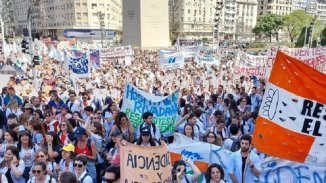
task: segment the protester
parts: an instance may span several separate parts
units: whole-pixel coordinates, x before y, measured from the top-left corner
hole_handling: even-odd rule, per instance
[[[87,156],[82,154],[80,155],[78,155],[75,160],[74,165],[77,178],[77,181],[81,183],[93,183],[94,178],[86,171],[87,160]]]
[[[146,146],[144,147],[151,146],[157,146],[159,145],[154,139],[152,136],[150,129],[150,126],[146,126],[148,127],[142,127],[144,128],[140,129],[140,136],[135,144],[142,146]]]
[[[197,181],[201,173],[199,169],[193,163],[193,162],[188,159],[184,160],[181,160],[174,162],[173,167],[172,173],[173,175],[173,181],[178,183],[182,183],[195,182]],[[186,168],[187,164],[191,169],[194,173],[193,175],[186,174]]]
[[[119,183],[120,181],[120,167],[118,166],[111,166],[106,168],[105,173],[103,178],[102,183]]]
[[[28,183],[36,183],[40,182],[49,183],[54,183],[58,182],[54,178],[47,174],[47,168],[45,163],[43,162],[37,162],[33,167],[32,174],[34,175],[28,181]]]
[[[75,174],[71,172],[66,171],[62,173],[61,174],[59,178],[59,183],[77,183],[77,179]]]
[[[215,163],[212,164],[208,166],[210,167],[208,167],[206,172],[205,179],[207,183],[225,183],[224,178],[224,172],[223,168],[219,165]]]

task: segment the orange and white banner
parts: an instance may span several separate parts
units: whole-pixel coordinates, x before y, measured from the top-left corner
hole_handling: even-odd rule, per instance
[[[262,103],[256,123],[253,143],[258,150],[269,155],[293,161],[321,166],[326,166],[326,97],[325,93],[326,85],[326,75],[308,66],[304,63],[279,51],[277,54],[265,92]]]
[[[325,72],[326,58],[326,47],[306,48],[301,48],[275,47],[271,47],[269,50],[268,48],[267,57],[266,78],[269,78],[272,67],[275,60],[276,55],[278,51],[281,51],[299,60],[313,68],[320,71],[321,72]]]
[[[130,183],[135,182],[143,183],[156,182],[172,182],[171,172],[172,168],[170,162],[170,155],[168,151],[167,145],[162,141],[162,145],[155,147],[148,147],[140,146],[128,143],[125,146],[121,145],[120,150],[120,164],[121,178],[121,182],[126,182]]]

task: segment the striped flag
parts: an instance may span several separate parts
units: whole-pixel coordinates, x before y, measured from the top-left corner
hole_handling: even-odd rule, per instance
[[[326,83],[326,75],[310,67],[296,59],[278,51],[273,68],[265,92],[262,103],[256,123],[253,141],[254,146],[260,151],[269,155],[293,161],[321,166],[326,166]]]

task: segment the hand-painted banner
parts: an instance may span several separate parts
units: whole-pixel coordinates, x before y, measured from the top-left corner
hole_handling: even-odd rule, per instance
[[[278,50],[279,50],[299,60],[313,68],[320,71],[321,72],[325,72],[326,58],[326,47],[308,48],[295,48],[279,47],[281,48],[276,47],[272,47],[268,50],[267,55],[267,62],[266,77],[267,79],[270,75],[271,70]]]
[[[133,55],[133,51],[130,45],[126,46],[114,47],[107,48],[103,48],[101,51],[100,56],[102,58],[117,58],[122,57],[131,56]]]
[[[184,51],[166,50],[161,50],[159,51],[160,67],[163,69],[172,69],[183,68],[185,60],[185,53]]]
[[[127,83],[124,90],[124,94],[122,108],[121,110],[127,114],[133,125],[136,129],[143,122],[142,115],[145,112],[149,111],[153,113],[154,117],[154,123],[160,127],[161,134],[169,134],[173,133],[175,129],[174,127],[177,119],[178,114],[178,105],[177,101],[179,92],[177,91],[166,97],[155,96],[151,94],[145,92],[128,83]]]
[[[289,161],[276,158],[268,157],[263,160],[261,164],[263,169],[262,173],[259,178],[254,181],[260,183],[275,183],[273,182],[282,183],[292,183],[296,182],[297,183],[301,182],[308,183],[326,183],[326,176],[325,167],[314,166],[300,163],[297,163]]]
[[[196,55],[195,59],[197,63],[202,64],[206,64],[211,65],[215,64],[216,65],[220,65],[220,62],[217,57],[217,48],[213,47],[200,47],[197,52]]]
[[[326,85],[326,75],[317,71],[300,61],[281,52],[278,52],[273,67],[265,93],[256,123],[253,142],[256,148],[263,153],[280,158],[303,163],[303,162],[320,166],[326,166],[326,153],[321,153],[326,151],[325,141],[326,137],[326,113],[325,109],[326,99],[325,91]]]
[[[120,146],[120,169],[122,173],[120,178],[121,182],[126,183],[136,183],[134,182],[145,183],[156,182],[167,183],[172,182],[171,172],[172,168],[170,164],[170,155],[168,151],[167,145],[162,141],[162,145],[155,147],[148,147],[140,146],[128,143]]]
[[[66,69],[69,69],[66,71],[70,71],[70,70],[79,77],[89,77],[90,75],[90,62],[88,57],[86,53],[82,53],[84,54],[82,56],[77,58],[72,56],[66,51],[65,50],[65,55]]]
[[[197,46],[187,46],[185,47],[181,47],[181,50],[184,50],[185,54],[185,58],[195,57],[197,52],[198,52],[199,47]]]
[[[90,54],[90,60],[94,68],[100,68],[100,52],[101,51],[97,50],[93,52],[88,53]]]
[[[223,167],[224,171],[225,180],[231,181],[227,172],[229,158],[231,153],[227,150],[221,148],[221,147],[214,145],[208,143],[195,141],[179,133],[174,133],[174,142],[168,146],[169,150],[171,153],[171,161],[172,163],[177,160],[184,159],[189,159],[194,162],[194,163],[202,172],[206,172],[208,165],[214,163],[218,163]],[[198,182],[202,182],[202,179],[198,181]]]
[[[265,56],[258,56],[250,55],[244,52],[240,52],[239,50],[237,57],[234,67],[233,66],[234,73],[236,76],[240,76],[244,75],[245,76],[249,76],[254,75],[260,77],[264,77],[266,72],[267,66],[267,57]]]

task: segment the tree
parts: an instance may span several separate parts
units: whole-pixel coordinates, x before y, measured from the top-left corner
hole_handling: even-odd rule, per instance
[[[303,27],[304,27],[312,21],[313,17],[305,12],[304,10],[296,10],[289,14],[284,16],[284,28],[287,32],[289,36],[292,45],[296,38],[297,39],[301,32]]]
[[[262,34],[267,35],[265,36],[269,37],[269,41],[272,42],[272,37],[274,36],[278,42],[278,35],[279,35],[278,33],[280,29],[282,29],[284,23],[283,18],[282,16],[274,14],[269,14],[258,18],[256,25],[252,31],[254,33],[257,35]]]
[[[325,46],[326,44],[326,27],[322,30],[321,35],[321,42],[320,40],[321,46]]]

